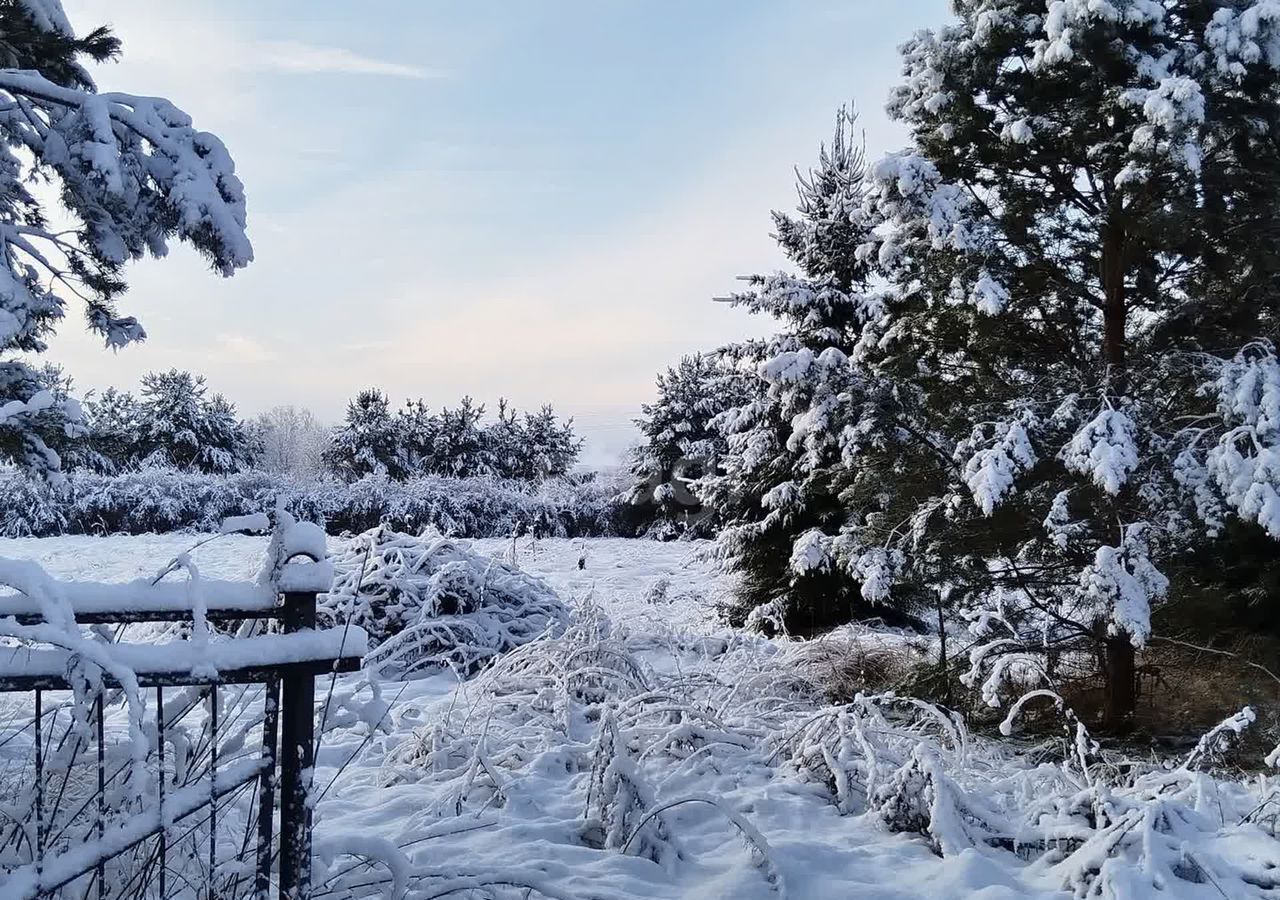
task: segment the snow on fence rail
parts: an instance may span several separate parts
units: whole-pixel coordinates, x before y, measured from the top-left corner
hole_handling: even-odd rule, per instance
[[[121,900],[134,897],[230,897],[245,883],[255,898],[266,900],[272,889],[273,861],[278,855],[278,889],[281,900],[307,900],[311,893],[311,813],[308,791],[315,751],[315,675],[358,670],[367,649],[366,634],[353,625],[316,630],[316,594],[328,590],[333,575],[320,530],[280,513],[258,582],[203,581],[187,556],[176,558],[154,580],[112,585],[54,581],[35,563],[0,560],[0,582],[17,592],[0,597],[0,694],[32,693],[31,716],[0,719],[0,760],[13,765],[19,753],[28,777],[8,780],[4,798],[8,822],[0,825],[0,896],[22,900],[60,896]],[[217,826],[221,799],[246,789],[256,790],[256,827],[245,815],[239,853],[227,853]],[[120,703],[128,710],[128,753],[108,741],[106,709]],[[128,640],[131,625],[176,622],[183,636],[162,641]],[[220,724],[220,686],[244,685],[232,701],[227,724]],[[253,685],[263,686],[256,722],[245,724],[246,694]],[[154,690],[155,710],[147,721],[143,689]],[[274,831],[276,786],[280,791],[278,854]],[[260,724],[261,748],[255,751],[246,738]],[[191,712],[202,707],[205,713],[193,738]],[[59,716],[69,710],[71,723],[55,736]],[[184,583],[161,580],[177,570],[187,570]],[[214,634],[210,622],[221,622],[231,634]],[[196,882],[193,886],[191,861],[200,857]],[[192,774],[195,764],[207,761],[207,772]],[[178,688],[165,703],[165,688]],[[256,854],[249,846],[256,829]],[[207,854],[195,847],[207,840]]]

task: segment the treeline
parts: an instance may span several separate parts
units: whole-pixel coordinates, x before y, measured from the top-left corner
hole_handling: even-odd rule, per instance
[[[485,407],[465,396],[457,406],[433,411],[423,400],[413,400],[393,412],[386,396],[377,389],[364,390],[349,403],[343,424],[327,429],[309,411],[288,406],[275,408],[251,420],[241,420],[233,403],[208,388],[204,377],[176,369],[144,375],[137,394],[112,388],[87,396],[71,440],[62,452],[62,469],[114,474],[157,468],[213,474],[229,474],[258,470],[301,477],[329,475],[351,482],[370,475],[400,481],[436,476],[454,478],[484,477],[533,482],[567,475],[577,461],[583,442],[574,433],[572,420],[561,420],[549,405],[535,412],[519,412],[500,399],[493,419],[486,420]],[[43,374],[49,391],[64,402],[72,396],[72,384],[59,369],[50,366]]]
[[[572,420],[560,420],[549,405],[534,413],[520,413],[500,399],[493,421],[484,422],[485,408],[466,397],[455,407],[434,412],[420,400],[410,401],[394,413],[386,396],[376,389],[362,391],[348,406],[345,420],[321,455],[329,470],[351,481],[375,473],[398,481],[431,475],[458,478],[485,476],[536,482],[568,473],[576,462],[583,443],[573,432]]]

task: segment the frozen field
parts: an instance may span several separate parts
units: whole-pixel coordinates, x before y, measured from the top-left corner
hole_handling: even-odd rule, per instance
[[[316,841],[329,896],[555,898],[630,900],[641,898],[984,898],[1070,897],[1085,867],[1110,869],[1102,896],[1208,898],[1268,895],[1265,880],[1276,860],[1275,842],[1253,826],[1231,827],[1269,789],[1203,779],[1195,783],[1201,802],[1169,778],[1167,815],[1211,815],[1213,823],[1182,823],[1169,837],[1139,815],[1129,828],[1105,836],[1121,858],[1113,859],[1049,796],[1093,789],[1057,765],[1032,766],[957,731],[953,722],[889,714],[894,701],[830,708],[806,677],[804,648],[728,631],[709,612],[723,586],[698,544],[619,540],[522,540],[516,546],[517,564],[549,581],[574,612],[566,635],[525,646],[466,683],[446,674],[381,687],[386,716],[361,676],[346,676],[335,693],[334,728],[324,736],[317,763]],[[120,582],[152,573],[196,540],[191,534],[137,537],[0,540],[0,556],[34,558],[58,577]],[[258,567],[265,540],[229,535],[195,551],[203,576],[249,579]],[[893,833],[884,823],[884,808],[934,817],[928,835]],[[1031,840],[1058,839],[1062,850],[1019,855],[990,845]],[[1197,881],[1171,877],[1178,853],[1207,873]],[[486,539],[473,545],[486,555],[508,557],[511,541]],[[1257,890],[1240,891],[1239,871],[1253,872]],[[870,813],[868,797],[897,796]],[[894,775],[918,758],[914,776]]]

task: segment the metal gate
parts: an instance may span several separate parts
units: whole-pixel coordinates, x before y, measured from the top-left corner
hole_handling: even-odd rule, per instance
[[[126,586],[45,580],[40,592],[0,571],[0,580],[21,592],[0,598],[0,621],[24,636],[24,643],[0,646],[0,695],[9,695],[9,724],[0,719],[0,752],[29,751],[34,782],[0,823],[0,893],[13,900],[51,897],[74,885],[77,897],[117,900],[128,897],[232,897],[250,890],[257,900],[270,897],[274,872],[280,900],[308,900],[311,888],[311,808],[307,795],[315,756],[315,676],[357,670],[365,650],[363,631],[343,628],[316,630],[316,589],[283,591],[243,582],[200,581],[204,602],[194,609],[187,584],[171,582]],[[123,697],[132,702],[154,698],[154,713],[140,725],[150,744],[141,765],[157,774],[147,793],[116,809],[114,803],[140,789],[136,747],[129,763],[110,759],[105,711]],[[258,795],[236,810],[256,810],[256,822],[245,819],[240,855],[219,857],[219,815],[230,797],[248,791]],[[243,717],[248,692],[261,690],[260,750],[239,739],[257,723],[220,722],[220,692],[240,686],[235,709]],[[74,627],[91,626],[104,657],[91,644],[60,640],[50,621],[47,592],[55,592],[74,615]],[[190,634],[164,643],[122,641],[129,627],[144,623],[191,623]],[[207,832],[204,885],[170,866],[177,852],[190,870],[194,845]],[[240,636],[208,642],[196,627],[212,623],[238,627]],[[111,863],[129,853],[132,874],[108,873]],[[188,738],[187,717],[200,720],[196,740]],[[30,707],[13,697],[20,692],[32,695]],[[206,771],[201,777],[190,772],[193,761]],[[314,588],[304,576],[293,584]],[[279,835],[275,834],[277,788]]]

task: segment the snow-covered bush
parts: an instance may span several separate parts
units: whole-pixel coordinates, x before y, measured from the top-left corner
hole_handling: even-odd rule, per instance
[[[321,599],[319,615],[324,622],[357,624],[369,634],[375,646],[365,663],[384,677],[404,678],[427,675],[447,666],[458,674],[471,674],[501,654],[561,627],[567,612],[552,588],[515,567],[477,553],[438,534],[415,537],[380,526],[349,539],[334,558],[337,574],[332,590]]]
[[[300,518],[323,524],[330,533],[362,532],[383,523],[400,530],[417,532],[429,527],[460,537],[504,536],[524,529],[551,536],[590,536],[626,533],[625,509],[612,485],[589,480],[551,480],[538,485],[509,481],[428,477],[400,483],[374,477],[347,484],[327,479],[310,481],[258,472],[222,476],[155,468],[113,475],[74,470],[58,488],[17,475],[5,476],[0,494],[0,536],[166,532],[178,530],[213,531],[228,516],[275,509],[278,500]]]
[[[754,648],[728,661],[731,666],[688,673],[654,671],[638,654],[648,641],[614,625],[591,600],[581,600],[564,632],[512,650],[468,684],[446,716],[421,727],[393,750],[382,768],[385,783],[416,783],[438,798],[428,811],[443,816],[473,816],[485,810],[532,803],[535,808],[554,807],[576,817],[578,841],[593,849],[645,857],[670,867],[687,857],[672,826],[676,808],[691,805],[714,808],[727,833],[739,835],[765,889],[786,896],[767,841],[731,803],[706,794],[678,793],[663,775],[734,770],[740,762],[763,772],[759,745],[769,728],[782,724],[775,715],[799,696],[795,680],[775,671],[759,684],[739,684],[740,663],[759,657]]]

